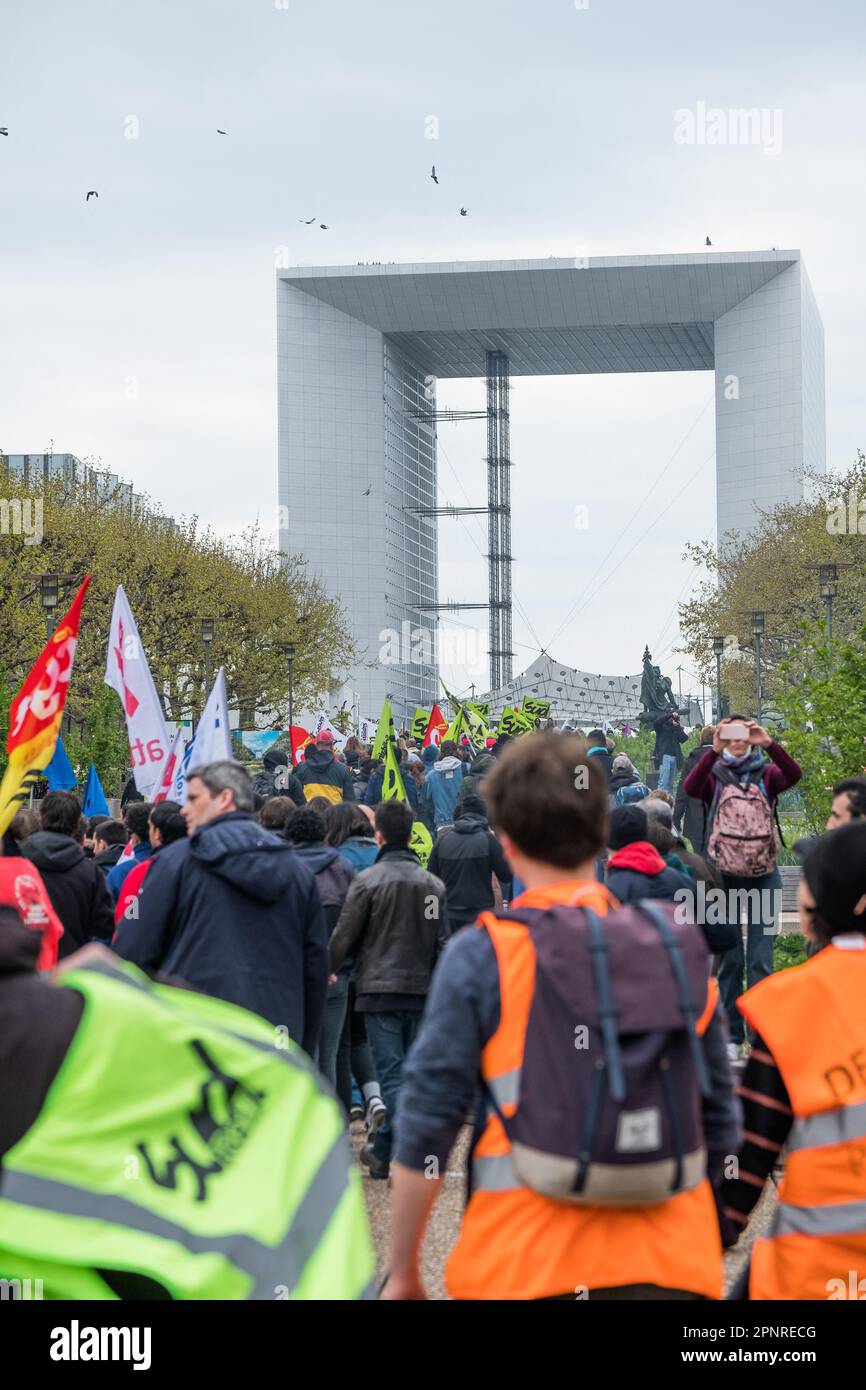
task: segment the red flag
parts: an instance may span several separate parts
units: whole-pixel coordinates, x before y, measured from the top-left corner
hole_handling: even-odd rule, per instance
[[[300,726],[292,725],[290,729],[291,753],[291,760],[293,765],[297,765],[299,761],[301,752],[312,740],[310,732]]]
[[[64,929],[52,905],[38,870],[31,861],[21,858],[0,858],[0,905],[15,909],[24,925],[42,933],[42,942],[36,968],[40,971],[53,969],[57,962],[59,938],[63,935]]]
[[[439,709],[438,704],[434,703],[427,729],[422,746],[426,747],[431,745],[438,746],[448,728],[448,723]]]
[[[61,621],[34,664],[10,707],[9,730],[6,745],[9,759],[0,789],[0,834],[5,832],[28,792],[29,784],[47,765],[53,756],[72,670],[83,602],[90,579],[89,574],[84,580],[66,616]]]

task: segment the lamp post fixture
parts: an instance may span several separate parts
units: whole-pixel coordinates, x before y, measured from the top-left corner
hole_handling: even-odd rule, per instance
[[[201,633],[204,646],[204,684],[205,688],[204,697],[206,701],[211,685],[211,648],[214,637],[215,627],[215,619],[201,618]]]
[[[52,637],[56,621],[55,613],[60,601],[61,587],[78,582],[77,576],[53,572],[27,576],[38,584],[38,590],[40,601],[46,618],[46,632],[48,640]]]
[[[716,663],[716,723],[720,722],[722,714],[721,671],[721,659],[724,652],[725,644],[723,635],[717,635],[712,638],[712,647]]]
[[[759,610],[752,610],[746,615],[750,617],[755,658],[757,723],[761,724],[762,714],[762,694],[761,644],[765,628],[766,613]]]
[[[833,603],[838,590],[839,569],[853,567],[853,562],[818,562],[816,563],[804,563],[803,567],[817,572],[821,596],[824,601],[826,613],[826,627],[828,645],[832,640]]]

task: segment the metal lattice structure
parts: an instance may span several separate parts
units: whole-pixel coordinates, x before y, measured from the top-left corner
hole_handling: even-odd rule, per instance
[[[489,648],[491,689],[498,689],[512,678],[512,652],[511,549],[509,365],[507,355],[499,351],[487,351],[487,437],[489,576]]]

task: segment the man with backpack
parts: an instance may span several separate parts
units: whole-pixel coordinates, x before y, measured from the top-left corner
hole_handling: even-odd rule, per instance
[[[595,875],[595,861],[607,838],[608,783],[603,769],[575,737],[539,732],[510,746],[486,781],[485,792],[507,859],[526,889],[504,914],[485,913],[450,942],[437,969],[422,1025],[405,1067],[396,1124],[391,1262],[385,1298],[424,1298],[419,1259],[424,1230],[455,1138],[469,1108],[478,1100],[469,1199],[446,1276],[448,1291],[456,1299],[720,1298],[722,1289],[721,1241],[711,1181],[720,1180],[725,1156],[735,1151],[739,1131],[721,1016],[700,931],[677,922],[669,906],[621,907]]]
[[[747,946],[744,954],[742,934],[738,929],[734,947],[724,956],[719,973],[719,985],[730,1026],[729,1056],[732,1063],[743,1059],[746,1026],[736,1003],[743,992],[745,970],[749,989],[773,972],[773,946],[781,903],[781,877],[778,870],[774,816],[778,796],[801,780],[801,767],[758,723],[733,714],[715,728],[713,742],[683,782],[684,795],[701,800],[708,809],[706,855],[721,875],[728,917],[739,929],[744,900],[747,918]]]

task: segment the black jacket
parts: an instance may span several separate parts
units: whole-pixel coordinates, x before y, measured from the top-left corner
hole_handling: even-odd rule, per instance
[[[686,779],[711,745],[701,744],[690,752],[685,760],[677,788],[674,807],[674,823],[677,829],[691,843],[694,854],[703,855],[705,850],[708,824],[708,813],[703,800],[685,795],[684,784]]]
[[[106,849],[93,857],[93,862],[98,866],[106,876],[108,872],[118,862],[125,848],[125,844],[117,844],[110,846]]]
[[[662,757],[669,755],[675,758],[677,766],[682,767],[683,757],[680,745],[688,740],[688,734],[679,723],[674,723],[671,716],[672,711],[661,716],[654,724],[655,732],[655,745],[654,752],[660,768]]]
[[[337,760],[330,750],[310,747],[303,762],[296,767],[295,776],[305,800],[309,801],[318,794],[325,794],[329,800],[355,801],[354,780],[348,767]],[[328,793],[332,789],[339,793],[335,799]]]
[[[612,767],[613,757],[609,750],[605,748],[595,745],[587,750],[587,756],[593,758],[602,768],[609,784],[612,778]]]
[[[59,958],[66,957],[94,938],[109,941],[114,931],[113,905],[104,874],[95,859],[87,858],[78,844],[71,837],[51,831],[38,831],[28,837],[20,849],[21,856],[33,862],[39,870],[53,906],[64,928],[64,933],[59,942]]]
[[[324,843],[292,844],[297,857],[314,875],[317,889],[324,913],[329,938],[335,927],[352,881],[356,872],[346,858],[340,854],[339,850]]]
[[[504,896],[508,897],[511,872],[500,843],[490,831],[487,818],[477,815],[465,815],[458,818],[451,827],[442,831],[434,843],[427,868],[442,879],[446,889],[450,927],[452,932],[473,921],[479,913],[495,906],[491,879],[493,873],[505,888]]]
[[[163,972],[199,991],[251,1009],[276,1026],[282,1026],[311,1056],[317,1045],[327,989],[327,937],[324,918],[314,878],[288,843],[257,825],[251,814],[235,811],[215,818],[186,839],[165,846],[154,859],[140,890],[138,920],[120,920],[115,943],[118,954],[150,972]]]
[[[339,970],[348,957],[356,957],[356,994],[427,994],[436,959],[449,934],[444,883],[421,866],[415,854],[407,847],[382,846],[375,863],[355,876],[330,944],[332,970]]]

